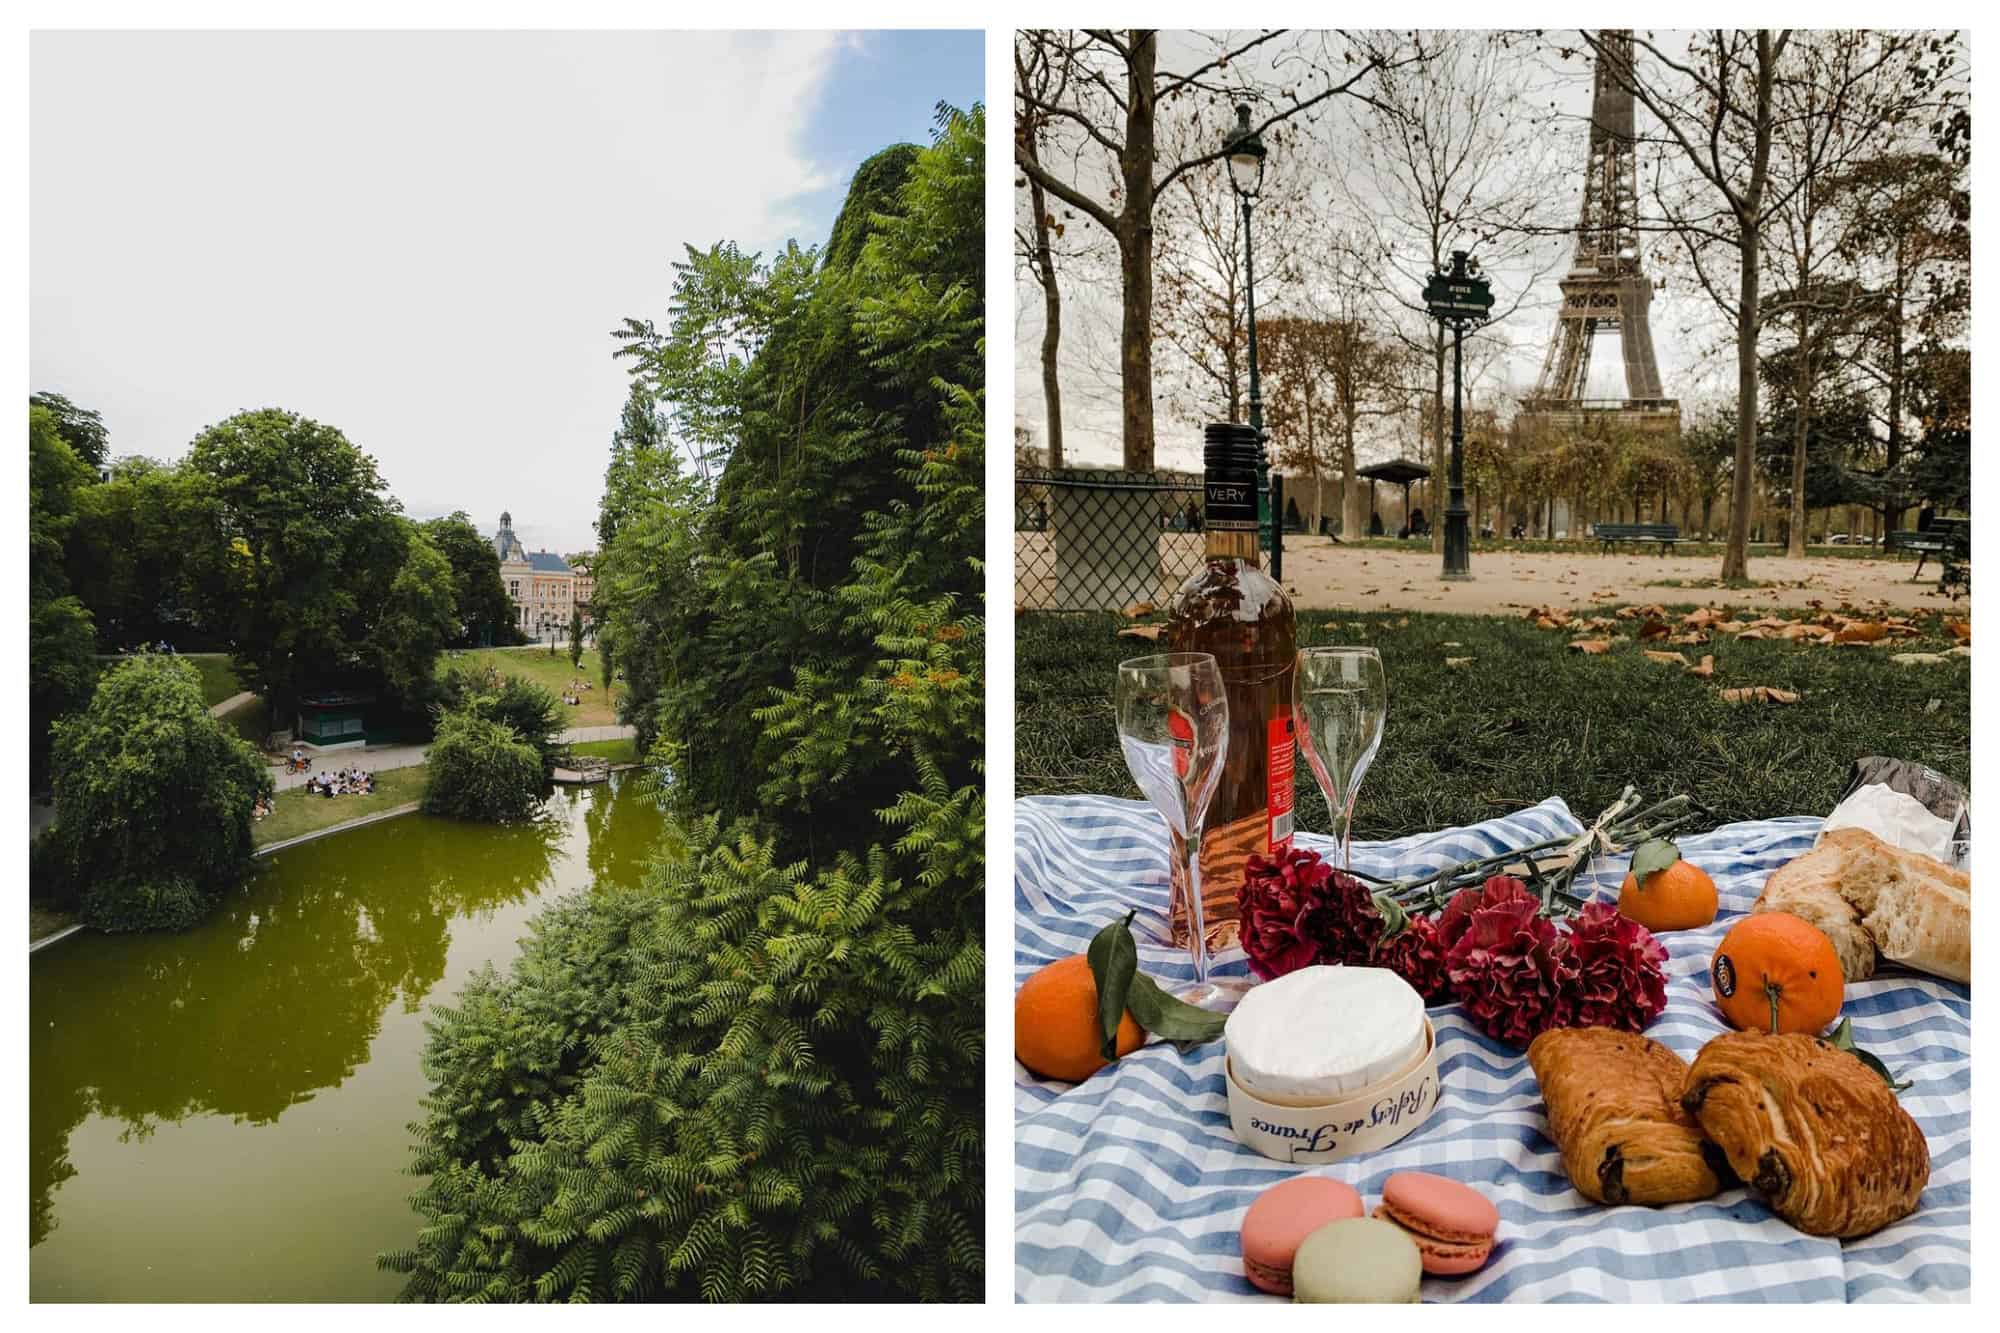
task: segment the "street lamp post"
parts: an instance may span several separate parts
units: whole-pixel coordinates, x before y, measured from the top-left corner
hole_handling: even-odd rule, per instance
[[[1254,254],[1251,231],[1253,206],[1261,190],[1267,150],[1258,133],[1251,127],[1249,105],[1236,106],[1237,124],[1224,142],[1231,186],[1241,201],[1244,228],[1248,355],[1249,359],[1248,420],[1258,439],[1259,524],[1267,550],[1271,551],[1273,578],[1281,578],[1282,553],[1270,493],[1269,461],[1265,441],[1257,348],[1254,288]]]
[[[1464,251],[1453,251],[1451,269],[1432,275],[1424,293],[1429,313],[1453,331],[1453,406],[1448,501],[1444,539],[1442,579],[1454,581],[1469,580],[1469,518],[1464,499],[1462,460],[1463,430],[1462,407],[1462,339],[1468,324],[1483,324],[1489,316],[1493,300],[1489,282],[1479,275],[1479,265]]]

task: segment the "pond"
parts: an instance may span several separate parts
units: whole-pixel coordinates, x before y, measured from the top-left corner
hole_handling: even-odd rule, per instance
[[[249,888],[185,935],[80,935],[30,957],[30,1298],[37,1301],[364,1301],[393,1299],[403,1279],[375,1268],[378,1252],[410,1245],[419,1219],[409,1206],[410,1132],[427,1087],[420,1068],[428,1006],[451,1001],[469,976],[488,963],[505,970],[534,913],[562,892],[636,882],[662,823],[648,776],[636,771],[601,786],[557,790],[541,827],[495,828],[412,815],[341,833],[271,856]]]

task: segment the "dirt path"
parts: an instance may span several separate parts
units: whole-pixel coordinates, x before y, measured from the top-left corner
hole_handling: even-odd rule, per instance
[[[1339,547],[1322,538],[1288,539],[1284,555],[1285,583],[1300,607],[1511,614],[1526,606],[1577,607],[1616,601],[1805,608],[1816,600],[1832,607],[1845,600],[1863,607],[1876,598],[1899,609],[1950,609],[1954,604],[1937,590],[1933,564],[1926,564],[1922,580],[1911,582],[1915,560],[1752,557],[1749,574],[1760,587],[1725,589],[1716,584],[1720,558],[1636,554],[1479,552],[1471,556],[1471,581],[1448,583],[1438,578],[1442,558],[1426,550],[1402,551]],[[1969,612],[1969,598],[1955,604]],[[1681,586],[1661,586],[1662,581],[1678,581]]]

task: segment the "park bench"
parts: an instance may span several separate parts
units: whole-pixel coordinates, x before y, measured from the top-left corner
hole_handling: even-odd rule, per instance
[[[1940,518],[1933,520],[1929,528],[1921,531],[1901,530],[1890,532],[1887,537],[1886,549],[1917,552],[1919,559],[1911,581],[1920,579],[1925,562],[1933,555],[1939,557],[1941,568],[1939,586],[1941,590],[1957,589],[1969,594],[1970,535],[1969,519]]]
[[[1619,542],[1650,543],[1658,545],[1663,556],[1680,538],[1678,525],[1658,523],[1600,523],[1595,526],[1594,534],[1603,544],[1605,551],[1612,551]]]

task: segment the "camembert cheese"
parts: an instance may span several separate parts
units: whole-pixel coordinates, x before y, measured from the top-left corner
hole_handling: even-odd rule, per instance
[[[1309,1106],[1338,1102],[1406,1071],[1423,1058],[1427,1044],[1424,1004],[1419,993],[1394,972],[1379,967],[1310,966],[1251,988],[1228,1019],[1224,1036],[1233,1075],[1248,1093],[1278,1105]]]

